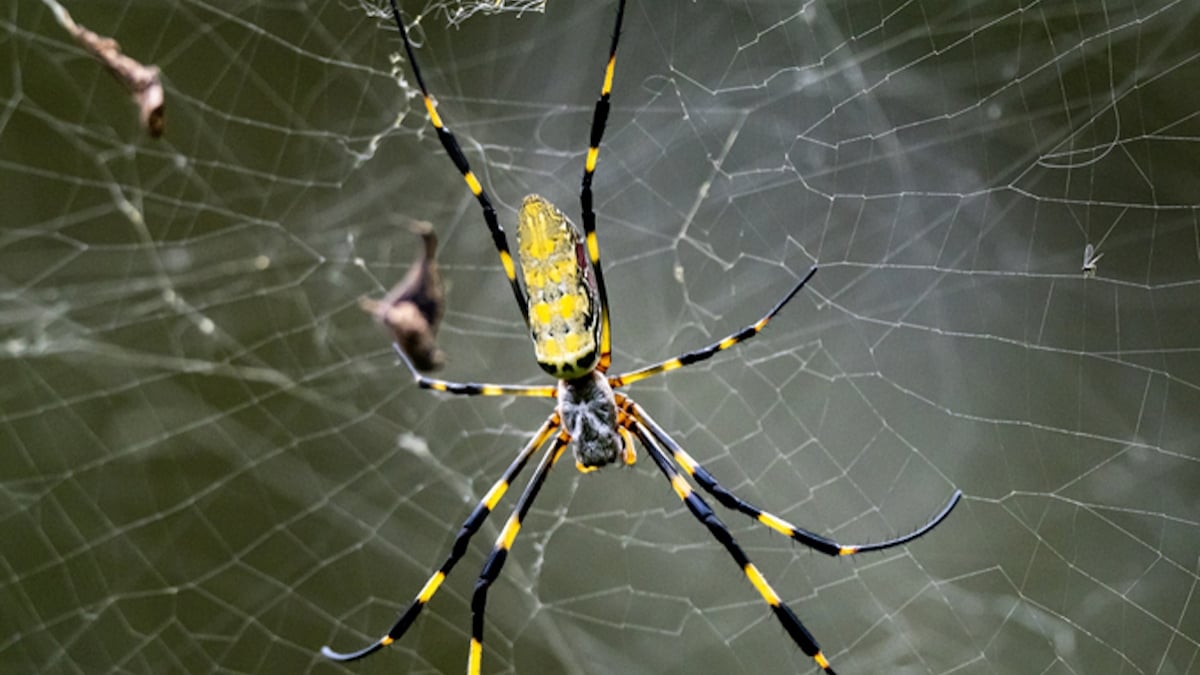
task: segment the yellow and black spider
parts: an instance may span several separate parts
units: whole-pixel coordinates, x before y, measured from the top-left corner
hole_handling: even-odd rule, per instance
[[[585,473],[618,462],[631,465],[636,459],[631,435],[636,436],[686,507],[726,549],[800,649],[828,674],[834,672],[811,634],[753,564],[725,526],[672,461],[723,506],[746,515],[812,549],[834,557],[896,547],[924,535],[946,518],[962,496],[957,489],[946,506],[929,522],[905,536],[869,545],[844,545],[791,524],[742,500],[725,488],[665,432],[636,402],[613,389],[703,360],[757,335],[815,274],[815,266],[760,320],[706,347],[617,376],[606,376],[612,356],[609,311],[596,232],[591,185],[610,105],[616,53],[626,0],[619,0],[601,94],[594,111],[582,180],[582,235],[560,210],[538,195],[526,196],[519,211],[517,236],[523,292],[506,239],[488,195],[469,166],[460,146],[443,122],[424,83],[395,0],[389,1],[425,106],[440,141],[480,206],[519,308],[532,337],[539,366],[557,379],[557,385],[540,387],[450,382],[421,376],[401,348],[396,350],[420,387],[458,395],[557,397],[555,409],[463,523],[448,556],[385,635],[360,651],[341,653],[324,646],[322,653],[333,660],[350,661],[367,656],[401,638],[466,551],[469,542],[531,457],[553,439],[503,528],[477,580],[472,600],[472,635],[469,649],[468,674],[480,674],[487,592],[499,574],[522,523],[553,465],[569,445],[579,470]]]

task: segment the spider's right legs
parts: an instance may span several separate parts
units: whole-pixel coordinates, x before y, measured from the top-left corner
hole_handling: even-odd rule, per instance
[[[606,287],[604,281],[598,241],[595,230],[596,221],[591,184],[597,163],[600,145],[605,129],[610,106],[610,96],[613,84],[616,54],[625,7],[625,0],[619,0],[616,18],[600,96],[595,106],[581,189],[582,222],[589,259],[594,272],[601,309],[601,335],[600,358],[596,369],[602,373],[606,372],[611,362],[611,332]]]
[[[756,322],[710,345],[640,369],[609,378],[610,386],[617,388],[665,372],[706,360],[719,353],[756,336],[769,322],[808,282],[815,274],[818,268],[814,265],[808,272],[775,306]]]
[[[664,431],[642,408],[627,397],[618,395],[618,401],[629,413],[669,450],[673,459],[706,491],[725,507],[747,515],[764,525],[818,552],[832,556],[846,556],[866,552],[884,550],[905,544],[928,533],[946,518],[958,503],[962,495],[961,490],[955,490],[949,501],[940,512],[920,527],[901,536],[869,544],[842,544],[790,523],[745,501],[720,484],[712,475]]]
[[[728,529],[673,465],[654,436],[646,430],[642,424],[635,419],[626,418],[627,425],[634,432],[671,485],[676,494],[696,519],[708,529],[711,536],[724,546],[748,580],[760,594],[790,637],[803,652],[808,656],[828,675],[836,674],[812,635],[788,605],[782,600],[735,540]]]

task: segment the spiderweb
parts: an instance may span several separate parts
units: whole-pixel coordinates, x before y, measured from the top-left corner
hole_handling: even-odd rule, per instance
[[[632,386],[629,392],[730,488],[783,517],[846,542],[878,540],[919,525],[958,487],[967,498],[942,526],[913,545],[860,559],[828,560],[729,513],[720,515],[843,673],[1200,673],[1200,367],[1199,80],[1195,2],[630,2],[596,191],[619,371],[707,343],[755,319],[817,261],[816,279],[758,338],[709,362]],[[380,329],[356,305],[400,279],[420,245],[404,225],[419,218],[436,224],[450,300],[441,336],[449,379],[543,383],[476,206],[436,143],[380,7],[353,2],[267,3],[112,0],[68,3],[75,19],[162,70],[167,90],[166,136],[148,140],[124,91],[61,30],[43,3],[23,0],[0,9],[0,497],[0,672],[460,672],[466,659],[472,583],[515,491],[408,635],[386,651],[351,667],[323,661],[320,645],[352,650],[379,636],[445,555],[458,525],[546,413],[546,401],[442,398],[411,386]],[[485,672],[811,672],[752,589],[644,458],[636,468],[579,476],[565,463],[551,475],[489,600]],[[468,3],[405,3],[432,90],[507,224],[524,193],[537,191],[575,214],[588,123],[600,80],[614,4]],[[1103,256],[1092,279],[1080,271],[1087,243]]]

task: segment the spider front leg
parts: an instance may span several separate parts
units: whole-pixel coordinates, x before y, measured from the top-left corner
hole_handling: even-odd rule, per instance
[[[606,286],[604,280],[599,246],[595,228],[596,218],[593,202],[592,182],[598,159],[600,146],[604,133],[610,108],[610,99],[613,83],[617,50],[625,6],[625,0],[619,0],[614,28],[600,96],[595,105],[589,138],[589,147],[586,157],[580,196],[583,228],[588,256],[595,276],[601,311],[601,335],[600,358],[596,369],[601,373],[607,372],[611,362],[611,331]]]
[[[889,549],[909,542],[926,534],[943,521],[958,503],[962,495],[961,490],[955,490],[949,501],[937,515],[920,527],[902,536],[871,544],[844,545],[792,524],[745,501],[724,487],[700,464],[676,442],[638,405],[627,397],[618,395],[618,402],[626,412],[647,428],[654,437],[669,449],[674,460],[710,494],[726,507],[749,516],[764,525],[814,550],[832,556],[845,556],[859,553]]]
[[[496,482],[492,486],[462,525],[454,541],[451,552],[438,570],[430,577],[409,606],[399,617],[386,634],[374,643],[363,649],[353,652],[337,652],[326,646],[322,647],[321,653],[329,659],[344,662],[358,660],[371,654],[399,639],[413,623],[466,551],[468,543],[501,499],[530,458],[560,426],[560,417],[555,413],[544,423]],[[555,450],[561,452],[561,440]]]
[[[462,148],[449,128],[445,125],[427,88],[415,56],[415,51],[412,45],[395,0],[390,0],[390,6],[401,37],[430,121],[434,127],[441,145],[479,204],[503,268],[526,326],[529,322],[528,305],[516,277],[516,270],[508,245],[506,236],[487,193],[471,169]]]
[[[668,480],[676,494],[696,519],[704,525],[715,539],[724,546],[748,580],[760,594],[796,645],[826,673],[836,675],[815,639],[789,606],[781,599],[758,569],[750,560],[724,524],[671,463],[653,434],[649,433],[635,418],[627,418],[624,422],[640,440],[657,466]]]

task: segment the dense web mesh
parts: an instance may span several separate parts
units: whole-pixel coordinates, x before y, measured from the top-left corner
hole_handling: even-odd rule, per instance
[[[876,541],[919,525],[958,487],[966,499],[940,529],[904,548],[838,561],[811,553],[733,513],[721,516],[843,673],[1200,673],[1200,321],[1199,22],[1194,1],[630,2],[617,68],[614,107],[594,186],[614,324],[614,371],[638,367],[709,342],[759,317],[815,262],[822,270],[760,337],[708,362],[634,385],[627,390],[727,486],[778,515],[845,542]],[[380,329],[357,305],[398,281],[421,246],[406,225],[419,218],[437,226],[449,303],[441,338],[449,380],[544,383],[476,205],[438,145],[399,53],[399,36],[375,0],[288,3],[116,0],[65,3],[77,21],[162,69],[168,103],[164,138],[147,139],[126,92],[64,32],[42,1],[22,0],[0,8],[0,646],[0,672],[459,673],[466,663],[472,582],[516,494],[511,494],[410,633],[386,651],[348,667],[323,660],[320,645],[352,650],[379,637],[446,554],[458,525],[549,411],[548,401],[442,397],[413,387]],[[645,459],[635,467],[580,476],[565,462],[551,476],[490,596],[484,672],[778,673],[813,670],[735,567]],[[431,89],[509,229],[522,196],[535,191],[575,215],[588,126],[600,83],[614,2],[404,3]],[[1091,279],[1081,270],[1088,243],[1102,256]]]

